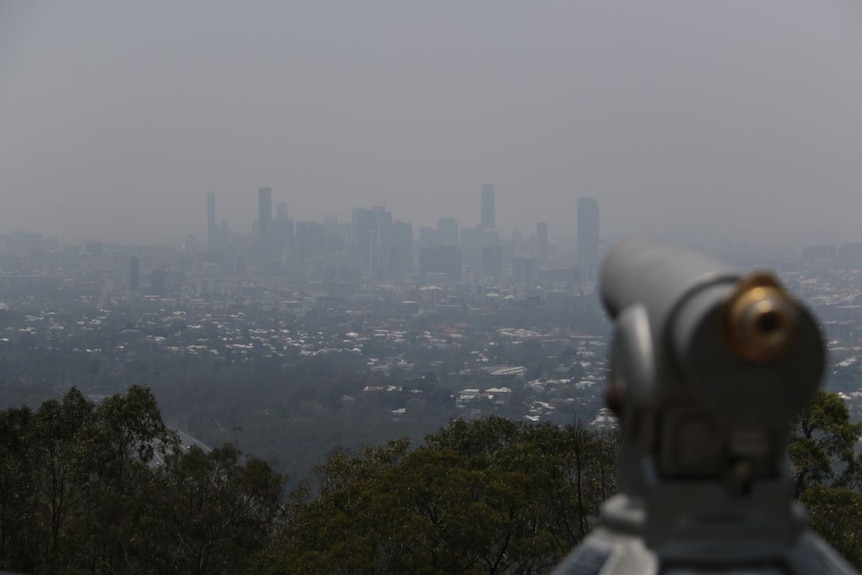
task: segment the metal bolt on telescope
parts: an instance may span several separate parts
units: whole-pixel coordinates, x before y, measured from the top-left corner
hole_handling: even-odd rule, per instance
[[[621,442],[618,470],[621,493],[604,504],[598,528],[552,572],[556,575],[644,574],[691,575],[702,573],[850,574],[856,571],[807,528],[804,510],[792,500],[789,464],[786,454],[788,433],[795,414],[810,403],[821,381],[827,357],[818,324],[806,307],[787,293],[773,275],[765,271],[743,275],[726,264],[694,252],[644,240],[630,240],[613,248],[604,260],[601,276],[601,298],[615,326],[610,362],[608,404],[620,418]]]

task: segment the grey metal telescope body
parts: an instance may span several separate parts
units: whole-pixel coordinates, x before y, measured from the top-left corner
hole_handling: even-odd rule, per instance
[[[644,240],[630,240],[611,249],[603,264],[600,287],[604,304],[615,325],[609,382],[609,400],[619,417],[621,432],[619,479],[621,494],[605,503],[598,528],[555,570],[553,574],[764,573],[855,573],[849,565],[807,529],[804,512],[792,499],[786,440],[794,415],[810,402],[822,379],[826,351],[816,320],[802,304],[788,295],[769,273],[743,275],[730,266],[698,253]]]

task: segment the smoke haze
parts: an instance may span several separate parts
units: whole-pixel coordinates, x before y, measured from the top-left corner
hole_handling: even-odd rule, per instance
[[[330,213],[349,221],[351,207],[385,204],[395,217],[425,226],[453,214],[463,227],[478,224],[480,184],[496,183],[497,228],[530,230],[545,220],[556,238],[573,237],[578,196],[595,196],[601,207],[602,235],[609,239],[636,232],[670,236],[798,243],[862,241],[858,215],[862,210],[862,9],[856,1],[586,2],[465,1],[461,2],[270,2],[158,1],[130,3],[12,0],[0,7],[0,232],[39,231],[67,238],[144,242],[204,235],[206,192],[217,194],[217,218],[246,231],[256,216],[258,186],[271,186],[275,202],[287,202],[290,218],[322,221]]]

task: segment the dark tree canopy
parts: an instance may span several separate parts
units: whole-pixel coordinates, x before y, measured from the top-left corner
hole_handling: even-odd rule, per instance
[[[35,412],[25,407],[0,411],[0,569],[25,573],[67,574],[86,573],[233,573],[240,571],[248,557],[265,545],[275,517],[281,509],[281,488],[283,480],[267,463],[253,458],[246,459],[231,445],[209,452],[181,449],[175,434],[165,425],[151,391],[137,385],[124,394],[112,396],[95,405],[74,388],[60,401],[46,401]]]
[[[317,471],[318,496],[299,506],[280,534],[281,540],[270,548],[258,568],[265,573],[540,573],[548,571],[586,535],[596,518],[600,502],[615,490],[615,437],[571,426],[529,425],[494,417],[470,422],[458,420],[428,437],[425,445],[409,451],[404,443],[394,442],[385,447],[362,450],[353,456],[338,450]]]
[[[793,468],[794,494],[805,506],[808,512],[811,527],[857,568],[862,568],[862,455],[854,451],[862,433],[862,423],[851,422],[849,412],[842,398],[836,394],[818,392],[811,406],[798,415],[792,432],[788,451]]]
[[[497,417],[449,423],[415,446],[404,438],[351,451],[336,448],[316,469],[313,479],[285,494],[285,479],[264,460],[245,455],[231,443],[211,451],[182,447],[175,434],[163,422],[153,394],[146,387],[135,387],[94,404],[74,388],[60,400],[47,401],[38,408],[16,407],[0,411],[0,570],[45,574],[226,574],[230,573],[309,574],[455,573],[459,574],[546,573],[594,527],[601,503],[616,492],[616,434],[579,426],[533,425]],[[808,508],[812,527],[855,565],[862,563],[862,492],[862,460],[853,452],[862,424],[852,423],[840,397],[820,393],[811,407],[799,416],[790,438],[790,454],[798,497]]]

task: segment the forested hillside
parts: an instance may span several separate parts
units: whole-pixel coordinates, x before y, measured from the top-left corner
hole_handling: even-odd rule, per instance
[[[230,443],[210,452],[182,446],[163,421],[151,390],[134,386],[126,394],[111,396],[95,405],[74,388],[61,401],[47,401],[38,408],[16,407],[0,412],[0,569],[24,573],[67,574],[269,573],[273,574],[472,573],[546,573],[595,525],[601,503],[616,491],[614,432],[574,426],[532,425],[495,417],[450,423],[414,446],[407,439],[350,451],[335,450],[318,466],[312,479],[287,492],[284,480],[266,461],[245,455]],[[790,445],[795,492],[809,508],[813,527],[858,567],[862,561],[857,535],[862,521],[862,459],[853,452],[862,424],[850,422],[844,402],[836,395],[819,394],[813,407],[799,417]]]

